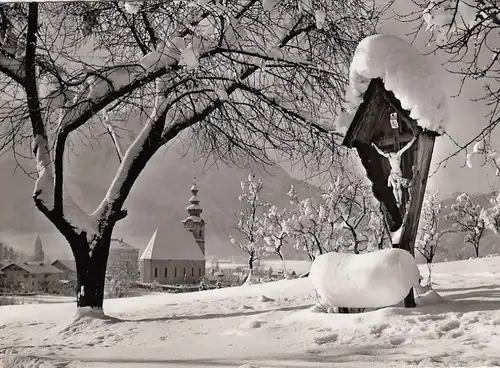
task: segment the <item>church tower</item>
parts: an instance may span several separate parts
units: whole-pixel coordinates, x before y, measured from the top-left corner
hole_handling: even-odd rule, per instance
[[[198,193],[198,189],[196,185],[196,178],[194,178],[193,183],[191,190],[192,195],[189,201],[190,205],[186,208],[188,213],[188,217],[184,220],[182,222],[187,230],[191,231],[204,256],[205,254],[205,221],[201,218],[201,214],[203,211],[199,204],[200,202],[197,195]]]

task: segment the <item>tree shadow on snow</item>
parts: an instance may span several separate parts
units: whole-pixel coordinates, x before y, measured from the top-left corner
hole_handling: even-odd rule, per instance
[[[464,313],[480,311],[496,311],[500,310],[500,294],[499,296],[499,300],[495,301],[490,300],[454,298],[447,296],[443,302],[430,305],[420,306],[413,308],[402,308],[400,312],[403,315],[415,315],[428,314],[433,315],[451,312],[460,313]],[[484,293],[480,293],[481,297],[485,297]]]
[[[210,313],[198,315],[173,315],[169,316],[138,319],[127,319],[112,317],[114,322],[155,322],[166,321],[189,320],[201,320],[210,319],[225,318],[256,315],[268,313],[273,312],[281,312],[303,310],[311,307],[314,304],[306,304],[308,305],[293,306],[259,310],[251,310],[239,311],[231,313]]]
[[[439,288],[441,287],[434,288],[437,292],[442,293],[451,293],[463,291],[482,290],[493,290],[497,289],[500,293],[500,285],[483,285],[481,286],[466,287],[448,288]]]
[[[60,356],[37,356],[36,358],[55,363],[59,361],[63,362],[100,363],[135,364],[139,365],[144,364],[156,364],[167,367],[168,366],[178,367],[201,366],[207,367],[218,366],[238,367],[244,364],[270,365],[277,368],[280,367],[295,368],[310,367],[311,363],[323,366],[327,364],[342,363],[355,363],[361,360],[370,361],[376,361],[380,362],[382,358],[386,361],[390,360],[395,361],[396,357],[392,358],[388,350],[395,352],[395,347],[372,344],[368,344],[361,347],[356,347],[344,349],[340,353],[320,351],[316,352],[311,352],[257,356],[244,356],[236,358],[208,358],[186,359],[153,358],[127,357],[94,357],[88,356],[84,357]]]
[[[69,362],[67,361],[87,363],[108,363],[131,364],[157,364],[163,366],[171,365],[175,367],[198,365],[197,366],[201,365],[206,367],[213,366],[229,366],[233,367],[239,362],[229,361],[224,361],[216,359],[206,358],[208,359],[172,359],[150,358],[115,357],[88,357],[82,358],[78,357],[64,356],[59,357],[55,356],[32,356],[30,357],[40,359],[54,363],[59,361]]]

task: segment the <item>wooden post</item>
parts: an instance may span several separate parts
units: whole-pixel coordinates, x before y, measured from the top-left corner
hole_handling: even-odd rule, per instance
[[[411,198],[403,224],[404,227],[398,247],[406,250],[415,257],[414,246],[418,228],[421,210],[426,188],[435,140],[436,133],[427,131],[423,131],[419,135],[416,142],[417,145],[414,170],[411,191]],[[413,290],[413,288],[405,299],[405,307],[413,308],[415,305]]]

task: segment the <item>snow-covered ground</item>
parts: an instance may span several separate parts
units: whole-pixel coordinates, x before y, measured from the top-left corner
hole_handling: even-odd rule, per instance
[[[32,296],[6,296],[9,298],[13,299],[17,301],[21,304],[44,304],[49,303],[47,304],[54,303],[76,303],[76,297],[67,296],[53,295],[34,295]]]
[[[500,257],[436,264],[434,271],[435,289],[445,298],[444,302],[421,306],[414,309],[386,308],[359,314],[330,314],[314,313],[308,309],[316,302],[309,279],[287,280],[265,284],[182,294],[160,294],[105,302],[105,313],[117,318],[107,320],[83,318],[73,322],[76,307],[72,304],[44,304],[0,307],[0,351],[6,354],[3,367],[203,367],[371,367],[500,366]],[[421,273],[426,276],[424,266]]]
[[[306,272],[310,269],[311,265],[311,261],[289,260],[286,263],[286,267],[289,272],[295,271],[299,275]],[[271,259],[261,260],[260,263],[261,267],[267,270],[270,266],[275,270],[281,270],[282,266],[281,261]],[[222,269],[229,269],[242,268],[246,271],[249,263],[241,263],[237,262],[231,263],[223,263],[221,262],[219,266]],[[211,269],[211,262],[207,262],[207,269]]]

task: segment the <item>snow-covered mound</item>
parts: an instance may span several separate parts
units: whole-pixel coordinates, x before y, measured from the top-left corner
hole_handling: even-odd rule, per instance
[[[442,89],[443,84],[436,67],[429,58],[424,56],[412,45],[396,36],[379,34],[367,37],[359,43],[350,67],[349,77],[350,81],[346,96],[347,104],[347,114],[341,114],[337,120],[337,129],[344,132],[348,129],[357,110],[363,101],[363,97],[372,79],[381,78],[387,90],[392,91],[404,109],[410,111],[410,115],[423,129],[443,133],[446,129],[446,124],[448,120],[447,98]]]
[[[365,308],[374,307],[372,308],[391,306],[403,300],[413,286],[417,285],[420,274],[415,260],[410,253],[400,249],[386,249],[364,254],[328,253],[316,258],[311,268],[309,276],[315,289],[321,298],[332,307]]]

